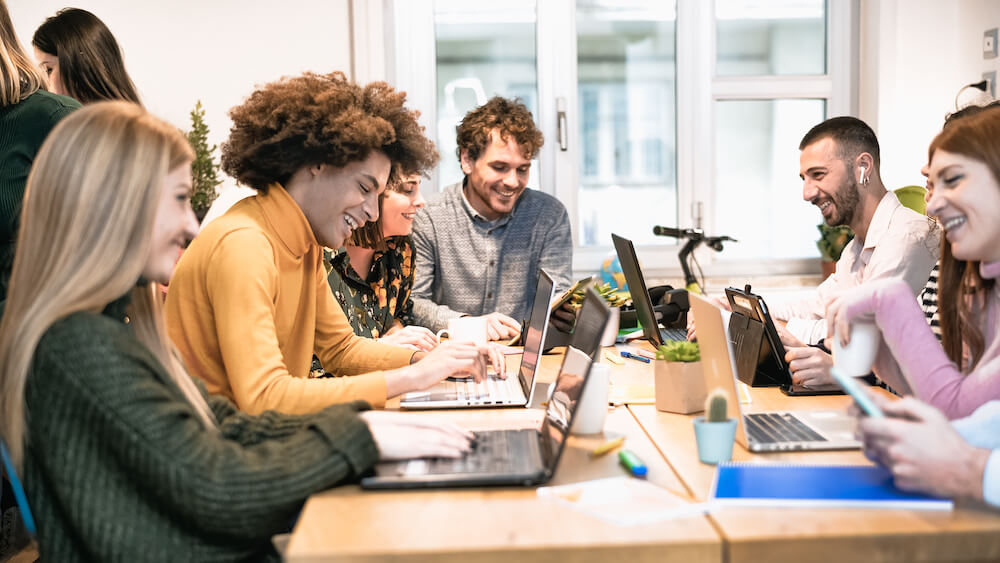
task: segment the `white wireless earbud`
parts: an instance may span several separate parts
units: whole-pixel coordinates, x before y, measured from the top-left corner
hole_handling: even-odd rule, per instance
[[[858,179],[858,183],[860,184],[864,184],[865,182],[865,178],[864,173],[865,175],[866,167],[863,165],[861,165]]]

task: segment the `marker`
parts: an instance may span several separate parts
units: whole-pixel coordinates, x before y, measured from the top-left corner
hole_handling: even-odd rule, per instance
[[[599,457],[621,446],[625,440],[624,436],[607,442],[599,446],[590,452],[591,457]]]
[[[650,359],[631,353],[627,351],[621,351],[620,354],[623,357],[632,359],[646,363],[650,363],[651,361]]]
[[[628,352],[650,359],[656,359],[655,353],[644,349],[630,346],[625,348]]]
[[[635,477],[642,477],[646,476],[648,470],[644,463],[632,452],[626,449],[619,452],[618,455],[620,463]]]

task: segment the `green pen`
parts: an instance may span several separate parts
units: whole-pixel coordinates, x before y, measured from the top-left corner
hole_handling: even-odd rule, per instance
[[[635,477],[642,477],[646,476],[648,470],[645,464],[632,452],[630,450],[624,449],[619,452],[618,455],[620,463]]]

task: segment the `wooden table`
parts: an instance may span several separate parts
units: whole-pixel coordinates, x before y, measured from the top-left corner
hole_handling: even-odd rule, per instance
[[[652,561],[1000,561],[1000,514],[980,506],[960,503],[951,513],[888,510],[718,509],[710,514],[633,527],[617,527],[537,496],[533,488],[381,492],[364,492],[352,485],[315,495],[308,500],[285,555],[290,562],[339,561],[545,561],[560,560],[605,562],[609,560]],[[707,498],[715,468],[698,462],[691,416],[660,412],[652,405],[631,405],[610,411],[603,435],[571,438],[552,484],[563,484],[624,474],[613,455],[591,459],[586,452],[606,440],[625,434],[628,444],[650,467],[649,481],[700,500]],[[475,429],[538,427],[542,410],[513,408],[439,411],[423,414],[444,418]],[[786,397],[775,389],[754,389],[748,410],[847,408],[847,397]],[[733,458],[740,461],[850,464],[867,462],[859,451],[753,454],[736,444]],[[653,365],[626,359],[622,365],[611,365],[615,385],[652,385]],[[543,356],[539,380],[553,381],[562,356]]]
[[[758,561],[922,561],[1000,561],[1000,514],[977,505],[959,504],[953,512],[887,510],[726,508],[713,511],[709,517],[721,532],[729,562]],[[660,412],[650,405],[636,405],[628,407],[695,498],[704,499],[708,496],[715,469],[698,461],[691,416]],[[838,464],[868,464],[861,451],[793,452],[753,454],[736,443],[733,456],[736,461],[769,463]],[[802,410],[847,408],[850,399],[844,396],[788,398],[773,388],[756,388],[751,391],[753,402],[745,406],[749,412],[775,409]]]

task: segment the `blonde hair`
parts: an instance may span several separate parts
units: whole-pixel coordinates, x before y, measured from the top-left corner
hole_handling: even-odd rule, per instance
[[[0,108],[16,104],[40,89],[45,89],[47,85],[45,77],[26,55],[19,42],[4,0],[0,0]]]
[[[178,166],[189,165],[194,155],[184,136],[175,128],[128,102],[101,102],[84,107],[61,121],[43,144],[28,178],[8,298],[0,329],[0,417],[0,432],[18,466],[23,462],[28,414],[24,403],[26,382],[39,340],[54,323],[71,314],[84,311],[98,314],[110,303],[131,292],[129,318],[138,339],[155,355],[192,405],[207,429],[216,429],[214,418],[203,396],[185,370],[167,336],[155,284],[144,283],[137,285],[151,249],[152,230],[165,176]]]

